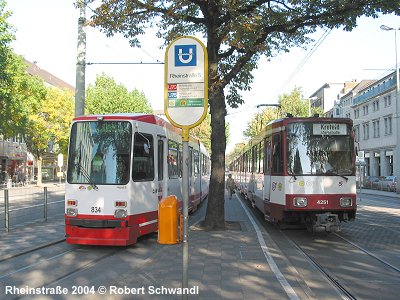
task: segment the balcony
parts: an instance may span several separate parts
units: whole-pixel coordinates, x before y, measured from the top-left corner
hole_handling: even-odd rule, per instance
[[[396,87],[396,76],[394,75],[393,77],[381,83],[372,85],[368,90],[368,91],[361,94],[353,98],[353,105],[356,105],[377,96],[390,90],[391,89]]]

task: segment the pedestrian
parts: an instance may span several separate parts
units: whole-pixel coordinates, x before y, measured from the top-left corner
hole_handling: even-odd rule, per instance
[[[232,194],[236,193],[235,192],[235,183],[234,179],[233,179],[231,174],[228,174],[228,179],[226,181],[226,188],[228,191],[229,195],[229,199],[232,199]]]

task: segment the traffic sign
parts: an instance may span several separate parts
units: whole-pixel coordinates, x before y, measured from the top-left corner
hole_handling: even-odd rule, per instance
[[[57,160],[58,164],[58,167],[62,167],[63,165],[63,154],[59,153],[61,154],[58,154]]]
[[[170,122],[177,127],[185,129],[193,128],[201,123],[207,114],[208,102],[208,65],[207,52],[206,48],[202,42],[196,38],[184,36],[176,39],[167,47],[165,55],[165,80],[164,105],[165,113]]]

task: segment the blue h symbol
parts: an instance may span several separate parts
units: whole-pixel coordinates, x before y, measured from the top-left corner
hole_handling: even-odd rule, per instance
[[[176,67],[187,66],[196,66],[196,45],[176,45],[175,48],[175,65]]]

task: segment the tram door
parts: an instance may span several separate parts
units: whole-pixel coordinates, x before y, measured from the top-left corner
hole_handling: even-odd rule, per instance
[[[158,209],[158,186],[156,158],[157,158],[157,137],[143,126],[139,131],[134,134],[133,158],[132,167],[132,175],[134,191],[133,197],[136,199],[137,206],[138,211],[154,211]]]
[[[157,160],[157,172],[158,188],[157,186],[158,192],[158,201],[168,196],[168,166],[166,153],[168,153],[168,145],[167,140],[165,136],[158,136],[158,147],[157,151],[158,155]]]

